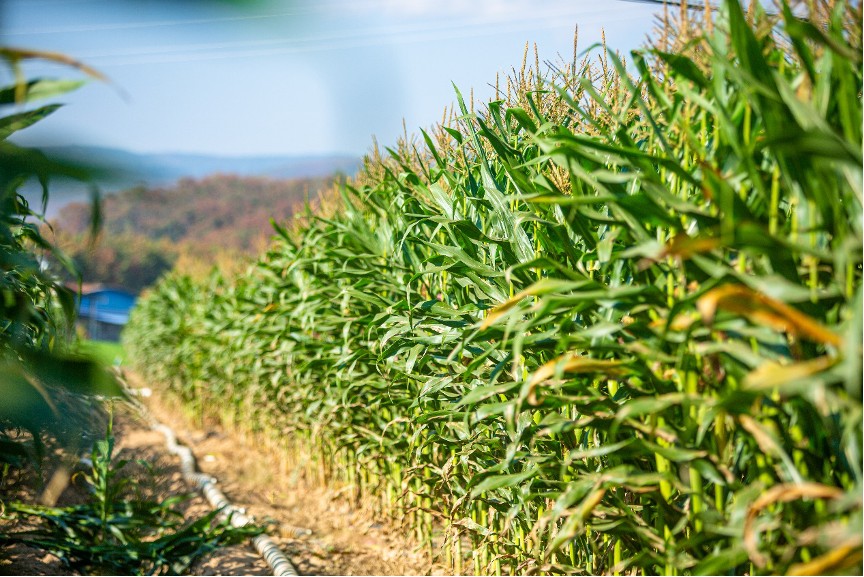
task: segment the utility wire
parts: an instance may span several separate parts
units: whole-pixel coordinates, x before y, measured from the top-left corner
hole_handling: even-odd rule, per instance
[[[666,5],[674,7],[680,7],[686,4],[686,9],[701,10],[705,10],[706,5],[713,9],[720,9],[719,4],[712,3],[707,0],[703,0],[703,4],[698,4],[692,1],[682,0],[618,0],[625,2],[644,4],[662,5]],[[806,16],[793,14],[793,17],[799,20],[805,20]],[[766,11],[767,16],[780,16],[780,13]],[[763,0],[757,0],[760,4],[764,4]]]
[[[2,33],[7,36],[22,35],[34,35],[98,31],[173,26],[249,20],[264,19],[277,17],[299,15],[309,11],[305,10],[273,14],[194,19],[172,20],[145,22],[135,22],[72,26],[10,30]]]
[[[210,18],[184,19],[141,22],[117,22],[113,23],[76,25],[35,28],[14,29],[1,32],[6,36],[55,34],[150,28],[214,23],[251,20],[258,20],[289,16],[294,16],[317,12],[321,12],[346,6],[345,2],[331,2],[329,3],[316,3],[311,7],[278,13]],[[96,0],[54,0],[53,3],[98,1]],[[655,3],[650,0],[622,0],[627,1]],[[373,1],[365,3],[368,6],[374,6],[380,3]],[[352,7],[356,7],[357,3],[352,3]]]
[[[518,32],[540,28],[545,29],[571,25],[566,19],[581,14],[563,13],[551,13],[528,19],[503,19],[486,22],[475,22],[462,24],[442,23],[424,24],[411,27],[397,26],[361,29],[301,38],[240,41],[236,42],[159,46],[115,52],[100,52],[78,54],[78,58],[83,58],[101,68],[120,65],[181,62],[222,59],[238,57],[260,57],[283,54],[312,52],[390,44],[402,44],[416,42],[440,41],[457,38],[485,36]],[[592,17],[604,17],[614,10],[603,9],[582,15]],[[259,47],[254,50],[230,50],[230,48]],[[634,20],[643,16],[635,15],[618,21]]]
[[[372,27],[339,31],[333,33],[297,38],[281,38],[212,43],[185,44],[142,47],[110,52],[76,52],[76,58],[89,59],[178,53],[233,48],[276,46],[286,44],[299,44],[307,42],[319,42],[355,38],[412,34],[427,32],[467,29],[478,29],[483,27],[504,25],[518,23],[529,25],[533,22],[558,21],[574,15],[568,12],[546,13],[532,18],[515,18],[459,23],[439,22],[427,23],[411,26],[397,25],[386,27]],[[581,16],[595,17],[609,14],[610,10],[603,9],[580,15]]]
[[[685,3],[681,0],[618,0],[625,2],[645,4],[651,4],[661,6],[681,7]],[[687,8],[697,10],[704,10],[706,5],[688,1],[687,0],[686,4]],[[717,8],[716,4],[710,4],[711,8]]]

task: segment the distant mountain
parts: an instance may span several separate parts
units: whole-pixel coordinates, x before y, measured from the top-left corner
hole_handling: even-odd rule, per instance
[[[128,188],[122,192],[105,194],[101,203],[102,226],[98,242],[94,248],[89,235],[91,226],[91,206],[83,203],[69,203],[51,221],[52,229],[45,234],[76,263],[84,281],[121,286],[138,291],[149,285],[183,258],[188,262],[205,263],[205,269],[215,264],[229,262],[245,262],[264,251],[275,232],[270,220],[285,224],[307,199],[314,203],[321,193],[332,189],[336,180],[331,176],[308,178],[278,179],[254,176],[214,175],[199,179],[181,178],[175,184]],[[52,260],[48,266],[65,280],[74,280],[74,276],[65,272],[59,262]]]
[[[198,179],[217,173],[241,176],[257,176],[282,179],[327,177],[337,172],[353,176],[360,164],[360,158],[346,155],[270,156],[219,156],[177,153],[141,154],[108,147],[84,146],[55,146],[40,149],[48,156],[56,159],[94,167],[98,174],[96,181],[103,193],[128,189],[134,186],[161,186],[174,184],[181,178],[188,177]],[[54,218],[61,208],[72,202],[86,201],[90,194],[89,188],[80,182],[67,180],[59,180],[51,184],[47,218]],[[34,182],[25,186],[22,191],[29,202],[37,204],[41,202],[41,188]]]

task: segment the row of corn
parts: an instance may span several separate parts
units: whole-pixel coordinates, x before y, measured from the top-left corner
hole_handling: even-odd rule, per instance
[[[862,80],[859,3],[820,2],[767,14],[757,2],[746,12],[733,0],[718,10],[667,17],[656,45],[623,57],[602,46],[571,62],[525,65],[496,86],[498,97],[476,110],[458,94],[458,109],[432,130],[370,155],[361,174],[325,207],[308,207],[247,273],[234,278],[166,276],[136,308],[124,337],[141,371],[167,385],[195,411],[255,433],[286,453],[292,466],[347,487],[358,502],[398,521],[456,574],[677,574],[860,573],[862,544]]]

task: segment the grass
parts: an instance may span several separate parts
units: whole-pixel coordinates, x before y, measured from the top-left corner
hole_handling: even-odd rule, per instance
[[[540,67],[539,58],[507,78],[499,99],[477,108],[457,94],[459,108],[438,127],[367,158],[365,169],[335,200],[285,230],[249,274],[203,281],[170,275],[136,308],[124,337],[136,364],[151,378],[167,382],[193,409],[264,436],[321,479],[351,486],[357,501],[396,518],[456,571],[490,574],[592,573],[739,574],[854,572],[861,569],[861,252],[862,240],[860,12],[837,1],[804,22],[787,10],[776,17],[731,2],[698,22],[687,11],[663,30],[654,48],[622,56],[605,48],[589,58]]]
[[[127,355],[123,345],[118,342],[104,341],[82,340],[80,344],[80,352],[94,359],[101,365],[109,368],[118,364],[123,365],[126,361]]]

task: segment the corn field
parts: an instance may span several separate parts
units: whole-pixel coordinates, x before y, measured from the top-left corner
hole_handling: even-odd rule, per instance
[[[746,11],[731,0],[718,9],[664,17],[651,47],[623,56],[601,45],[584,57],[541,66],[538,56],[496,83],[497,98],[481,106],[462,98],[440,125],[382,151],[375,147],[358,177],[283,229],[254,268],[234,278],[165,276],[134,312],[124,338],[141,372],[165,384],[193,410],[256,435],[287,455],[288,466],[346,488],[357,503],[398,521],[456,574],[860,574],[862,567],[862,84],[860,3],[819,2],[766,14],[757,1]]]

